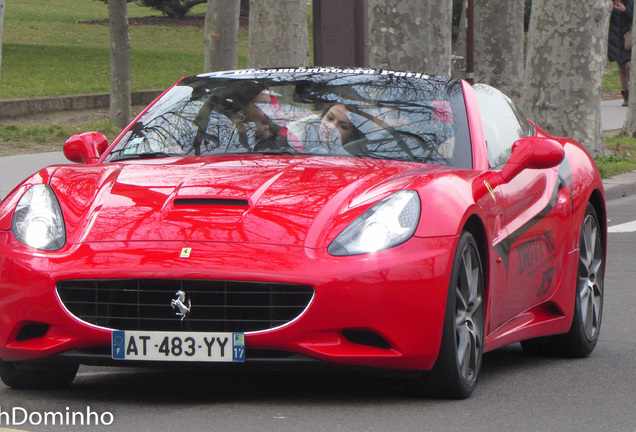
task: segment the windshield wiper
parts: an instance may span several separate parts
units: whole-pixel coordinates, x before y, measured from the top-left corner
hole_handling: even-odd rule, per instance
[[[301,152],[291,149],[283,149],[279,150],[272,150],[256,151],[252,151],[246,154],[265,155],[313,155],[310,153],[305,152]]]
[[[133,154],[127,154],[119,156],[109,160],[109,162],[115,162],[129,160],[133,160],[150,159],[168,157],[177,156],[179,155],[163,152],[145,152],[147,153]]]

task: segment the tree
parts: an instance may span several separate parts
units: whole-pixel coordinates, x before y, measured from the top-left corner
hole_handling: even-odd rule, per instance
[[[5,0],[0,0],[0,70],[1,72],[2,60],[2,44],[3,26],[4,10]],[[1,79],[0,81],[0,90],[1,88]],[[1,78],[1,73],[0,76]]]
[[[629,94],[633,96],[628,98],[628,106],[626,119],[623,132],[627,136],[636,137],[636,57],[635,53],[636,49],[632,48],[632,57],[630,69],[630,77],[635,77],[634,79],[630,79],[629,86]],[[632,46],[634,46],[634,41],[636,41],[636,32],[632,31]],[[632,28],[634,28],[634,23],[636,23],[636,14],[633,18]]]
[[[369,62],[372,67],[391,69],[419,71],[431,74],[449,75],[451,66],[452,12],[452,0],[369,0]]]
[[[307,5],[306,0],[260,0],[250,4],[248,48],[248,67],[302,66],[308,64],[309,58],[307,14]]]
[[[130,121],[131,109],[130,60],[131,55],[128,26],[127,9],[127,0],[109,0],[108,6],[109,12],[110,47],[110,105],[109,114],[111,122],[117,126],[123,128]]]
[[[530,117],[552,134],[570,137],[582,143],[593,156],[606,155],[607,151],[603,138],[600,115],[602,84],[606,61],[611,2],[604,0],[567,0],[560,2],[549,0],[534,0],[528,36],[526,71],[523,99],[523,105]]]
[[[208,0],[204,29],[204,70],[207,72],[232,69],[237,69],[238,53],[238,39],[240,7],[240,0]]]
[[[524,13],[525,7],[524,0],[510,0],[503,2],[499,0],[481,0],[475,2],[475,45],[474,49],[475,67],[475,78],[477,82],[484,82],[497,88],[512,96],[521,96],[524,74]]]

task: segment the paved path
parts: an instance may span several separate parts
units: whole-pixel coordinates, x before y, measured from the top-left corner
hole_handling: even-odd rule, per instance
[[[622,100],[601,101],[601,123],[604,131],[608,131],[619,130],[623,128],[626,118],[627,108],[622,106]]]
[[[69,163],[61,152],[55,152],[53,153],[45,153],[21,155],[4,157],[0,158],[0,198],[5,196],[16,186],[25,179],[42,168],[51,165]]]
[[[0,198],[5,196],[24,179],[44,167],[50,165],[68,163],[62,153],[46,153],[31,155],[23,155],[0,158]],[[621,106],[622,100],[602,101],[601,118],[602,130],[617,130],[622,129],[626,116],[627,108]],[[607,198],[612,199],[636,193],[636,172],[633,172],[617,176],[604,182]]]

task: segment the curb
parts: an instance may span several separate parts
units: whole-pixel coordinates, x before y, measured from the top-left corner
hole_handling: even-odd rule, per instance
[[[632,171],[632,172],[620,174],[602,181],[607,201],[625,197],[636,194],[636,171]]]
[[[0,119],[16,118],[21,116],[61,111],[94,109],[95,108],[108,108],[110,104],[110,93],[104,93],[102,94],[80,95],[57,97],[52,97],[29,99],[0,100]],[[164,91],[162,90],[145,90],[131,93],[131,105],[136,106],[146,106]]]

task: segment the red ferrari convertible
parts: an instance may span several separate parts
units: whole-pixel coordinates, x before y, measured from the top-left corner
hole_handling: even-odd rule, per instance
[[[525,117],[510,99],[492,87],[423,74],[369,69],[297,68],[220,72],[181,79],[140,114],[110,145],[100,133],[88,132],[71,137],[64,145],[65,156],[75,164],[46,167],[23,182],[0,203],[0,376],[6,385],[18,388],[60,387],[72,383],[79,364],[166,365],[166,361],[241,367],[277,363],[326,364],[409,372],[413,391],[454,398],[469,397],[476,385],[484,353],[518,341],[528,353],[578,357],[589,356],[597,343],[601,324],[606,246],[606,207],[600,175],[590,155],[574,140],[550,136]]]

